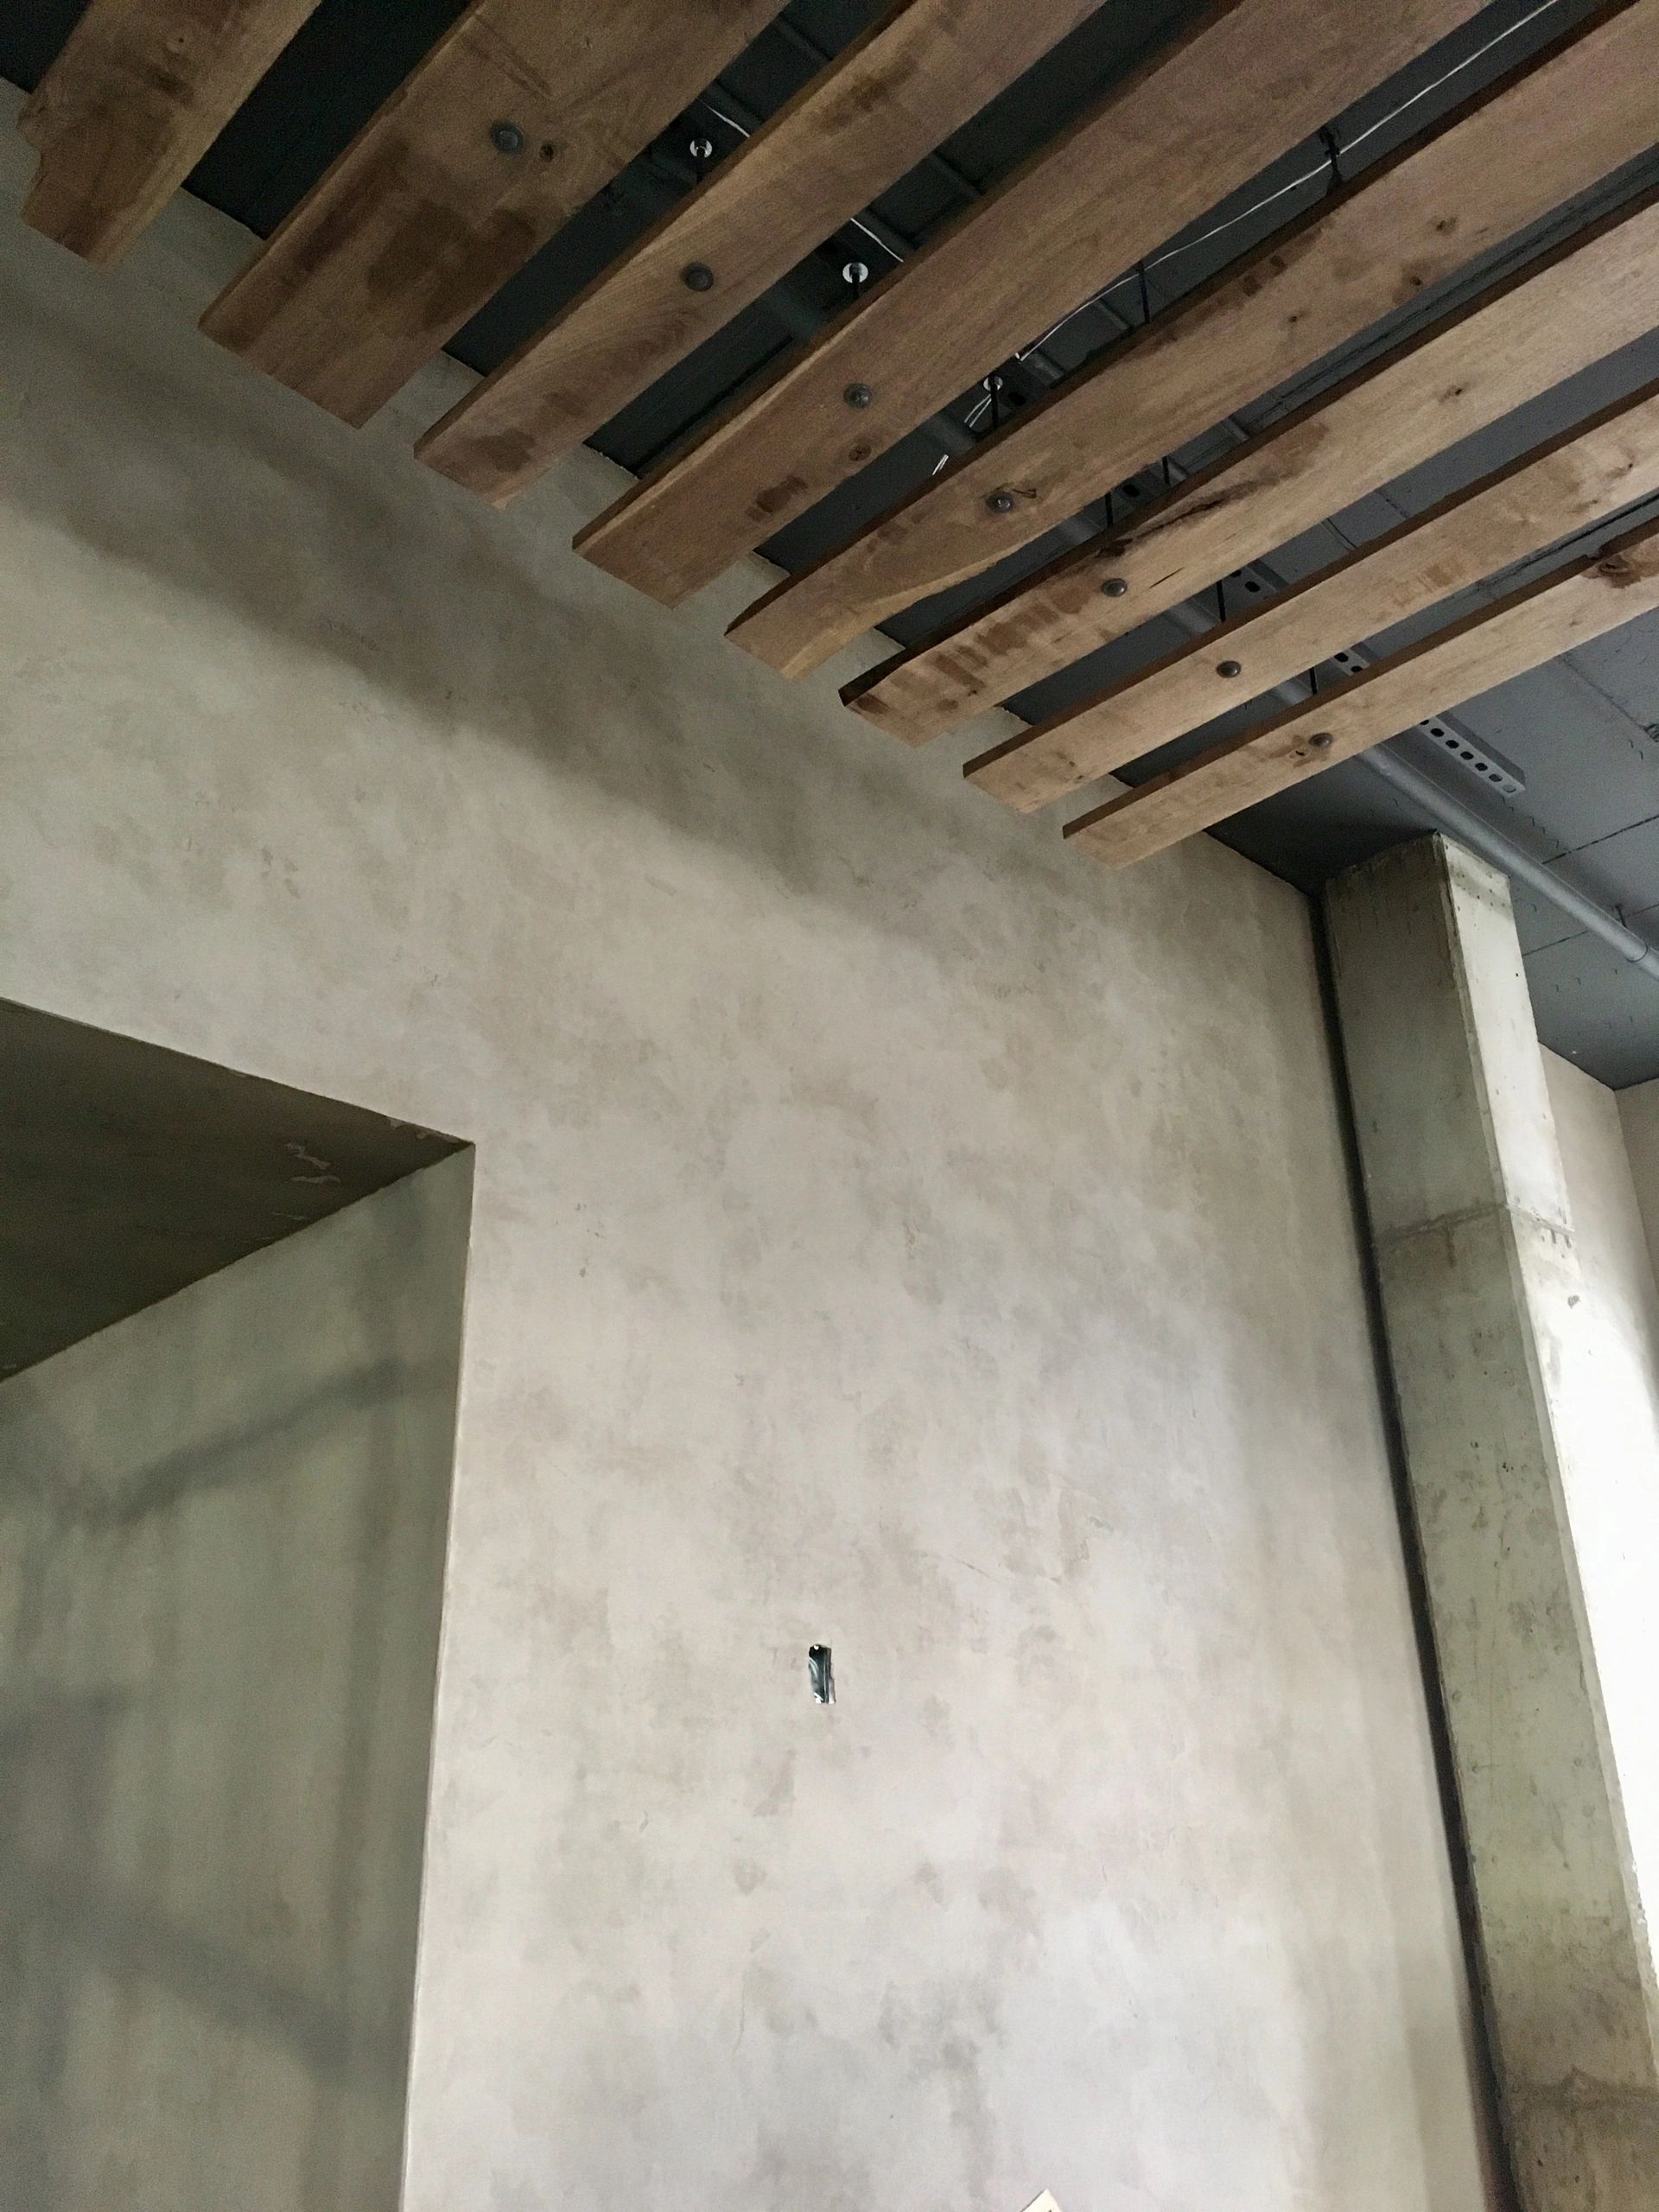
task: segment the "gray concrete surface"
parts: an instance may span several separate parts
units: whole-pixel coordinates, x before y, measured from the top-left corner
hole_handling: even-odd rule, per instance
[[[880,740],[835,702],[841,667],[791,688],[723,644],[755,566],[670,616],[572,557],[569,538],[619,480],[587,454],[499,516],[415,467],[408,446],[467,380],[441,363],[366,432],[351,433],[213,350],[192,323],[250,242],[184,203],[118,275],[99,276],[0,219],[0,989],[476,1140],[478,1180],[411,2101],[408,2211],[1018,2212],[1046,2183],[1067,2212],[1465,2212],[1484,2191],[1464,1980],[1303,902],[1211,842],[1116,879],[959,782],[986,729],[917,754]],[[832,1645],[839,1702],[812,1702],[805,1653]]]
[[[453,1452],[471,1160],[464,1153],[308,1228],[0,1384],[0,2202],[16,2212],[391,2212],[398,2205],[438,1629]]]
[[[1587,1366],[1586,1289],[1506,884],[1485,864],[1436,837],[1394,850],[1342,879],[1328,894],[1342,1027],[1471,1867],[1499,2071],[1517,2177],[1529,2212],[1649,2212],[1659,2199],[1659,2078],[1653,1970],[1592,1624],[1608,1583],[1596,1554],[1610,1484],[1617,1502],[1654,1468],[1611,1457],[1595,1396],[1611,1371]]]

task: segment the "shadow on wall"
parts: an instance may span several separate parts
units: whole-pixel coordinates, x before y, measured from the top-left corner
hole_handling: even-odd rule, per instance
[[[0,2158],[8,2212],[391,2212],[397,2203],[438,1627],[452,1455],[472,1155],[463,1151],[0,1384]]]

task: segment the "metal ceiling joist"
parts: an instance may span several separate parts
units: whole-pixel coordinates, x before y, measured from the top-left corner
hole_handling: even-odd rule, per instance
[[[1027,0],[1011,14],[1005,0],[901,0],[748,138],[690,194],[520,347],[418,442],[425,462],[495,504],[504,504],[758,296],[1087,17],[1098,0]]]
[[[208,335],[350,423],[365,423],[589,199],[642,149],[775,15],[784,0],[614,0],[597,12],[580,0],[475,0],[201,319]]]
[[[964,772],[976,785],[1023,811],[1069,795],[1099,776],[1119,770],[1300,671],[1334,659],[1345,649],[1435,605],[1529,554],[1659,493],[1659,384],[1656,384],[1433,507],[1281,595],[1248,610],[1146,670],[1057,714],[967,764]]]
[[[1647,150],[1655,139],[1653,58],[1659,51],[1659,0],[1622,0],[1482,94],[1465,111],[1274,238],[1258,253],[1082,371],[843,546],[785,581],[731,625],[733,641],[785,674],[798,677],[890,615],[1001,560],[1342,344]]]
[[[1065,826],[1065,835],[1092,856],[1118,867],[1137,861],[1365,750],[1425,717],[1488,690],[1659,607],[1659,523],[1649,522],[1564,570],[1519,588],[1360,673],[1101,804]]]
[[[847,688],[842,696],[872,723],[912,742],[923,742],[1118,638],[1647,332],[1659,322],[1659,192],[1651,192],[1526,269],[1477,295],[1460,312],[1389,351],[1357,374],[1139,512],[1128,526],[1048,563],[938,638],[912,648]]]
[[[1129,266],[1343,107],[1475,13],[1472,0],[1403,0],[1381,12],[1368,0],[1232,0],[1211,10],[900,269],[886,277],[766,385],[590,524],[575,541],[588,558],[668,604],[677,603],[871,460],[1096,287],[1102,273]]]

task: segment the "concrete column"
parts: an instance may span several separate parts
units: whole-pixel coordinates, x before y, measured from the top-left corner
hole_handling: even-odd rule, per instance
[[[1573,1535],[1598,1473],[1573,1403],[1574,1325],[1582,1295],[1559,1152],[1506,886],[1494,870],[1435,837],[1389,853],[1342,878],[1327,896],[1340,1015],[1478,1916],[1489,2012],[1516,2176],[1528,2212],[1655,2212],[1659,2206],[1659,2009]]]

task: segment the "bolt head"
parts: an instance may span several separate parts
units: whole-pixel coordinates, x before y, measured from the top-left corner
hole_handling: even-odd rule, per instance
[[[846,404],[855,409],[868,408],[872,403],[874,395],[871,386],[861,382],[855,382],[846,387],[843,396]]]
[[[682,270],[682,281],[685,287],[695,292],[705,293],[713,289],[715,283],[714,271],[705,264],[695,261]]]
[[[491,125],[489,134],[491,143],[498,151],[505,155],[514,156],[522,152],[525,143],[524,133],[517,124],[506,120],[499,120]]]
[[[1105,580],[1101,588],[1103,594],[1109,598],[1120,598],[1127,594],[1129,588],[1127,580],[1120,576],[1112,576]]]
[[[1216,673],[1223,678],[1230,679],[1238,677],[1243,672],[1242,663],[1235,658],[1225,658],[1217,664]]]
[[[991,512],[1001,515],[1005,515],[1013,512],[1015,505],[1014,496],[1009,490],[1001,489],[988,495],[985,504]]]
[[[688,149],[694,161],[700,164],[707,162],[712,158],[715,150],[713,141],[706,136],[698,136],[690,139]]]
[[[1319,732],[1311,734],[1305,742],[1311,752],[1323,752],[1331,748],[1334,742],[1333,734],[1330,732]]]

